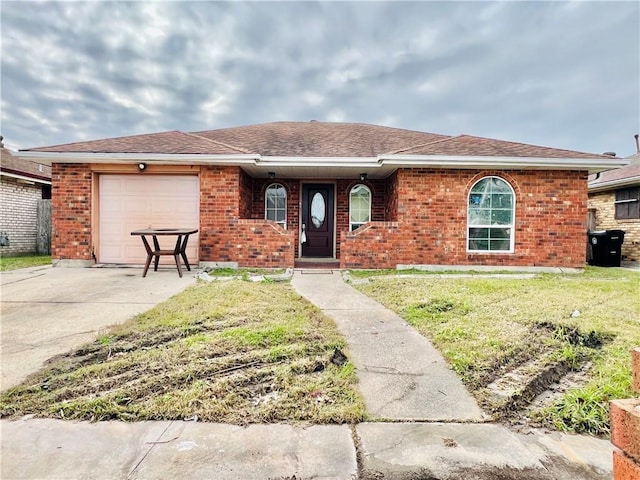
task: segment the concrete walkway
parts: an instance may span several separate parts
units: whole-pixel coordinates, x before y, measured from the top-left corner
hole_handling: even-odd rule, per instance
[[[335,321],[340,331],[347,341],[352,363],[356,366],[360,389],[369,413],[375,417],[388,420],[453,421],[480,421],[484,419],[483,413],[454,372],[450,370],[443,358],[427,339],[394,313],[359,292],[344,282],[340,271],[322,270],[300,270],[293,273],[292,284],[297,291]]]

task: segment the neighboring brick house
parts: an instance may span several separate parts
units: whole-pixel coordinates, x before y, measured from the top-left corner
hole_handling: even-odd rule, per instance
[[[464,135],[449,136],[364,124],[311,122],[281,122],[190,133],[175,131],[36,148],[19,152],[23,157],[53,164],[53,259],[63,264],[120,263],[142,263],[145,257],[140,240],[129,233],[140,227],[198,227],[188,258],[206,264],[264,267],[290,267],[301,262],[322,259],[342,268],[392,268],[410,266],[584,267],[586,249],[587,175],[627,164],[623,160],[605,156]]]
[[[0,255],[15,255],[29,253],[49,253],[37,251],[38,204],[41,199],[51,199],[51,167],[18,158],[2,146],[1,150],[0,171]]]
[[[634,155],[627,158],[629,165],[590,176],[588,186],[588,206],[590,214],[595,217],[593,230],[625,230],[625,235],[621,253],[623,261],[640,262],[640,151]]]

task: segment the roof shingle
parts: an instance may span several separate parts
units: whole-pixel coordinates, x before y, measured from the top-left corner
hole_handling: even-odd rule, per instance
[[[385,154],[465,156],[563,158],[610,158],[603,155],[593,154],[466,135],[451,136],[359,123],[312,122],[277,122],[187,133],[176,131],[122,137],[27,149],[32,152],[93,153],[198,154],[216,155],[233,154],[252,154],[264,156],[309,157],[374,157]]]
[[[401,148],[435,141],[449,137],[442,135],[381,126],[355,123],[335,123],[311,121],[312,122],[278,122],[197,132],[196,135],[238,146],[265,156],[326,157],[372,157]]]
[[[603,189],[606,188],[605,185],[611,185],[611,188],[615,188],[617,184],[629,181],[640,184],[640,153],[636,153],[636,154],[626,158],[630,160],[629,165],[614,169],[605,171],[596,176],[592,174],[589,178],[589,188],[591,189],[599,187]]]
[[[72,143],[68,144],[28,149],[28,151],[41,152],[88,153],[136,153],[179,154],[242,154],[251,153],[240,148],[228,145],[196,135],[177,131],[166,132],[105,139]]]
[[[554,148],[540,146],[467,135],[461,135],[454,137],[450,137],[443,140],[393,152],[394,154],[421,155],[472,156],[503,157],[561,158],[612,158],[607,156]]]
[[[15,174],[42,180],[51,181],[51,166],[49,166],[26,160],[13,156],[10,151],[4,148],[1,148],[0,165],[0,170]]]

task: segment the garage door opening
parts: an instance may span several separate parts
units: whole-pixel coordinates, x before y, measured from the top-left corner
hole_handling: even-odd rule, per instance
[[[99,178],[99,242],[97,259],[99,263],[143,265],[146,259],[146,253],[140,237],[131,235],[132,231],[147,228],[199,228],[199,181],[197,176],[181,175],[148,175],[102,174]],[[196,233],[190,237],[186,252],[190,263],[197,264],[199,237]],[[161,249],[172,249],[176,238],[168,237],[160,240]],[[162,257],[161,264],[172,264],[173,258]]]

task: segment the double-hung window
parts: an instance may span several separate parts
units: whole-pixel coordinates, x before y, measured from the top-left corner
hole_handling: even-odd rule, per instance
[[[273,183],[267,188],[265,194],[265,219],[274,221],[279,224],[286,230],[287,193],[283,185],[277,183]]]
[[[353,187],[350,193],[349,216],[349,226],[351,232],[371,220],[371,192],[367,186],[360,184]]]
[[[483,177],[471,187],[468,198],[467,237],[467,251],[472,252],[514,252],[515,195],[511,186],[500,177]]]

